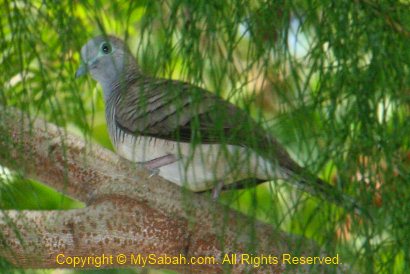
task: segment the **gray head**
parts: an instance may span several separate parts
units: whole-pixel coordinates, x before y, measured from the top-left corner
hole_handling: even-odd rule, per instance
[[[89,72],[96,81],[98,81],[105,91],[113,84],[129,76],[128,74],[138,73],[139,70],[135,60],[125,43],[120,39],[113,36],[100,35],[90,40],[82,47],[81,52],[82,64],[76,73],[76,78]]]

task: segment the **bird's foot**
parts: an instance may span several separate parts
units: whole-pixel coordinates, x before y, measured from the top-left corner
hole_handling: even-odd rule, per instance
[[[221,192],[224,185],[224,182],[220,181],[216,183],[216,184],[212,190],[212,198],[214,201],[217,200]]]
[[[159,175],[160,171],[160,170],[159,168],[155,168],[151,169],[148,168],[149,172],[149,174],[148,178],[150,178],[156,175]]]
[[[167,155],[144,162],[140,162],[136,164],[139,164],[149,170],[149,175],[148,179],[156,175],[159,175],[161,166],[162,167],[173,163],[178,160],[177,159],[174,155],[169,154]]]
[[[137,165],[143,168],[148,170],[149,176],[148,174],[148,178],[152,178],[153,176],[161,174],[160,173],[160,168],[156,167],[152,167],[149,163],[149,161],[147,162],[136,162]]]

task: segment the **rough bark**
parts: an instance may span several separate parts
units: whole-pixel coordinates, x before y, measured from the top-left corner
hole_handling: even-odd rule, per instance
[[[81,138],[68,133],[63,129],[39,119],[31,119],[23,113],[9,108],[1,108],[0,125],[0,164],[23,173],[85,203],[86,208],[63,211],[22,211],[6,210],[0,211],[0,255],[16,266],[24,268],[47,268],[70,267],[56,263],[56,255],[75,256],[113,255],[113,264],[105,264],[101,267],[134,266],[130,258],[131,254],[146,256],[150,254],[176,256],[182,255],[189,259],[193,256],[214,256],[219,264],[192,265],[150,265],[149,267],[172,269],[187,273],[221,273],[229,271],[233,273],[283,273],[289,266],[279,263],[256,268],[242,264],[221,264],[224,254],[246,254],[280,256],[285,252],[293,255],[314,255],[311,243],[299,239],[294,236],[279,232],[270,226],[257,221],[213,201],[209,195],[190,193],[156,176],[149,178],[149,173],[144,169],[121,158],[111,151],[85,141]],[[116,256],[120,254],[125,254],[128,260],[125,264],[117,263]],[[96,267],[93,263],[84,265],[88,267]],[[301,253],[295,254],[297,249]]]

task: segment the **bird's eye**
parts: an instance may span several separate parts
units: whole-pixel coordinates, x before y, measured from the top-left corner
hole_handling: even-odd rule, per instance
[[[110,54],[112,52],[112,48],[110,44],[107,42],[105,42],[101,44],[101,49],[102,53],[106,54]]]

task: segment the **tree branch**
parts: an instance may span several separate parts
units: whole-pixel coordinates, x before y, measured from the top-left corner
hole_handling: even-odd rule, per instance
[[[130,254],[146,256],[150,254],[176,256],[182,255],[189,259],[194,256],[213,256],[219,264],[189,265],[161,265],[158,261],[149,267],[172,269],[185,272],[206,273],[220,273],[229,269],[234,273],[243,273],[250,269],[255,273],[282,273],[290,267],[281,263],[262,266],[258,268],[240,263],[230,265],[221,263],[225,254],[237,254],[239,261],[241,254],[281,256],[284,252],[294,254],[297,250],[306,255],[312,256],[314,247],[310,242],[275,230],[269,226],[212,201],[208,196],[185,191],[157,176],[150,178],[147,171],[94,144],[88,143],[58,127],[39,119],[31,119],[25,114],[10,108],[0,108],[1,114],[0,130],[2,137],[0,141],[0,164],[24,173],[27,177],[36,179],[87,204],[86,208],[64,211],[20,211],[8,210],[0,211],[0,255],[18,267],[29,268],[44,268],[71,267],[66,264],[60,264],[55,260],[59,253],[65,255],[58,258],[60,262],[69,256],[86,256],[114,255],[112,264],[104,264],[103,267],[134,266]],[[117,263],[115,255],[126,254],[128,261],[124,264]],[[95,263],[89,261],[84,267],[97,267]]]

